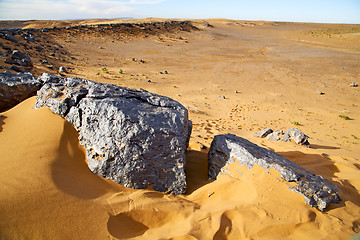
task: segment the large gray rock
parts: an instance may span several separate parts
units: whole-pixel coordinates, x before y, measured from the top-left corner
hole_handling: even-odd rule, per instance
[[[242,165],[246,165],[249,170],[251,168],[256,164],[266,169],[273,168],[278,171],[285,180],[291,182],[295,182],[296,186],[290,189],[303,195],[307,204],[322,211],[331,203],[337,203],[341,200],[337,193],[340,188],[327,180],[310,172],[276,153],[264,148],[258,146],[245,139],[231,134],[215,136],[210,148],[208,161],[209,173],[209,179],[216,179],[221,172],[225,173],[223,167],[236,161]]]
[[[41,86],[41,82],[34,77],[31,73],[21,73],[15,74],[5,71],[7,72],[0,73],[0,112],[5,111],[13,107],[22,101],[32,96],[35,96],[37,91]]]
[[[44,74],[39,78],[44,82],[44,86],[39,90],[35,108],[44,107],[49,107],[53,112],[62,116],[75,126],[79,133],[80,143],[85,147],[89,169],[100,176],[114,181],[130,188],[145,188],[152,184],[154,190],[176,194],[181,194],[186,192],[185,159],[185,153],[189,138],[189,125],[187,109],[179,103],[169,98],[144,91],[125,88],[109,84],[103,84],[79,78],[62,78],[48,74]]]

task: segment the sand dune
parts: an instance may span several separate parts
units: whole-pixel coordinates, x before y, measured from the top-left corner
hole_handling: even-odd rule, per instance
[[[309,36],[309,31],[328,34],[330,29],[340,29],[345,35],[350,33],[349,26],[331,25],[234,21],[223,19],[193,20],[202,31],[163,33],[158,35],[117,40],[111,35],[69,37],[66,32],[45,36],[64,47],[74,59],[66,61],[48,57],[49,61],[70,67],[68,75],[135,88],[143,88],[156,93],[172,97],[188,107],[194,125],[187,158],[187,194],[179,196],[167,195],[150,189],[140,190],[129,189],[93,174],[87,166],[83,147],[78,143],[77,133],[68,122],[45,108],[34,110],[34,97],[1,114],[0,125],[0,239],[268,239],[348,239],[360,231],[360,140],[360,98],[358,88],[349,88],[349,82],[359,82],[359,42],[356,37],[340,38],[333,39],[323,36]],[[255,167],[250,169],[234,164],[227,166],[233,172],[242,172],[234,176],[222,176],[216,181],[207,181],[207,150],[201,148],[200,143],[209,147],[213,136],[221,133],[234,133],[262,146],[272,150],[340,186],[341,204],[333,204],[325,213],[309,207],[301,196],[291,191],[276,171]],[[265,127],[285,130],[291,127],[297,127],[310,136],[311,149],[293,143],[277,142],[251,137],[254,133]],[[39,55],[34,55],[34,74],[44,69],[39,62]],[[41,22],[33,22],[26,27],[51,26]],[[103,20],[90,20],[85,23],[103,23]],[[351,120],[340,119],[341,114],[348,115]],[[323,91],[326,95],[317,95],[316,89]],[[54,22],[61,27],[69,22]],[[159,74],[166,69],[170,74]],[[143,59],[145,64],[133,59]]]

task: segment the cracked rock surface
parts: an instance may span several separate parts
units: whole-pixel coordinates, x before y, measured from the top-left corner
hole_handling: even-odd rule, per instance
[[[188,118],[187,109],[175,100],[142,90],[136,90],[108,84],[104,84],[77,78],[61,78],[47,73],[38,78],[45,83],[38,93],[37,102],[33,108],[49,107],[51,111],[62,116],[76,128],[79,133],[80,143],[85,146],[89,169],[94,173],[130,188],[145,188],[153,184],[154,190],[176,194],[181,194],[186,192],[185,159],[185,153],[191,131],[191,124]]]
[[[8,71],[0,73],[0,112],[5,111],[13,107],[24,100],[32,96],[35,96],[37,91],[41,86],[41,82],[34,77],[31,73],[24,73],[14,74]]]
[[[282,178],[289,182],[295,182],[297,186],[290,188],[290,189],[304,196],[306,203],[311,206],[317,208],[322,211],[331,203],[339,203],[340,199],[337,193],[339,187],[320,176],[316,175],[293,162],[283,157],[276,153],[261,147],[243,138],[230,134],[215,136],[210,148],[208,163],[209,171],[208,173],[209,179],[216,179],[220,172],[224,172],[223,167],[231,163],[237,162],[242,165],[246,165],[249,170],[251,168],[256,164],[266,169],[273,168],[279,172]]]

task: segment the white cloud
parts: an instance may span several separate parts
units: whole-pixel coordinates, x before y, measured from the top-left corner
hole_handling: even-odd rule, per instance
[[[134,16],[136,10],[140,5],[157,4],[162,2],[165,0],[129,0],[125,1],[113,0],[14,0],[0,0],[0,19],[7,20],[44,19],[70,19],[93,18],[110,18]]]

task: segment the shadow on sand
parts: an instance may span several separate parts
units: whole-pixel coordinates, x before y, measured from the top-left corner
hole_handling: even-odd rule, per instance
[[[7,117],[0,114],[0,132],[2,132],[2,128],[3,130],[2,125],[4,125],[5,124],[4,119]]]
[[[64,129],[60,141],[58,155],[56,159],[51,166],[52,176],[54,182],[58,188],[67,193],[81,199],[92,199],[97,198],[109,192],[120,191],[100,177],[92,173],[88,168],[86,161],[85,150],[79,143],[77,132],[71,124],[65,121],[64,124]]]

